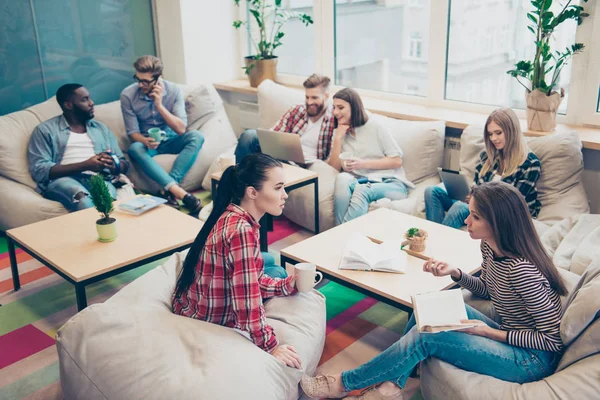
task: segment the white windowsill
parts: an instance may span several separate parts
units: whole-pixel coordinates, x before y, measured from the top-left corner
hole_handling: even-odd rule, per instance
[[[409,120],[445,120],[447,126],[452,128],[463,129],[470,125],[475,124],[483,125],[487,119],[488,113],[471,112],[417,104],[411,104],[370,95],[361,95],[366,108],[372,112],[394,118]],[[600,150],[600,127],[582,125],[558,124],[556,131],[576,130],[579,134],[585,149]],[[258,89],[250,87],[247,78],[213,84],[216,89],[250,95],[256,95]],[[549,133],[526,130],[526,120],[521,120],[523,130],[526,136],[543,136]],[[291,85],[284,85],[289,87],[301,90],[301,86]],[[331,91],[337,91],[335,87]]]

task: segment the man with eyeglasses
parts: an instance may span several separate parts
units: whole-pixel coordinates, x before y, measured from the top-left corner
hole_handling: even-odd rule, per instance
[[[149,55],[140,57],[134,64],[135,72],[134,78],[136,82],[123,90],[120,97],[122,111],[127,133],[132,142],[128,152],[132,160],[140,165],[145,174],[151,179],[159,184],[168,200],[168,204],[177,208],[179,198],[191,214],[198,214],[202,206],[197,198],[183,189],[179,184],[193,165],[204,142],[204,136],[197,130],[186,132],[187,118],[182,90],[177,85],[162,78],[163,65],[161,60],[154,56]],[[152,157],[161,154],[178,154],[170,172],[166,172]]]

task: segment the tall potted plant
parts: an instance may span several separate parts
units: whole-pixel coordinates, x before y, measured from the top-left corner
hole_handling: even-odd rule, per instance
[[[310,16],[304,13],[288,11],[282,8],[282,0],[246,0],[248,11],[251,18],[247,21],[237,20],[233,22],[233,26],[237,29],[243,26],[249,27],[251,20],[254,20],[258,28],[258,38],[254,37],[250,29],[249,35],[254,47],[255,54],[245,57],[245,72],[249,76],[250,86],[257,87],[264,79],[276,80],[276,67],[278,58],[274,54],[274,50],[282,45],[281,39],[284,37],[283,27],[289,20],[300,20],[306,27],[314,22]],[[235,5],[239,7],[240,0],[234,0]]]
[[[96,221],[96,227],[98,235],[98,240],[101,242],[113,242],[117,237],[117,224],[115,218],[110,217],[110,214],[114,211],[113,204],[113,199],[104,181],[104,177],[100,174],[90,177],[90,185],[89,189],[91,198],[97,211],[101,214],[101,218]]]
[[[529,31],[535,35],[536,52],[533,61],[526,60],[515,63],[515,68],[506,72],[512,76],[526,89],[526,97],[528,129],[538,131],[552,131],[556,126],[556,115],[560,104],[564,96],[564,89],[557,88],[557,83],[562,69],[574,55],[583,51],[584,47],[583,43],[575,43],[561,51],[552,51],[550,42],[557,26],[566,21],[572,19],[581,24],[584,18],[589,16],[582,6],[571,4],[572,0],[566,1],[559,13],[555,15],[550,9],[552,5],[553,0],[532,0],[533,11],[527,13],[527,18],[531,22],[527,27]],[[528,85],[518,78],[524,78],[528,80]]]

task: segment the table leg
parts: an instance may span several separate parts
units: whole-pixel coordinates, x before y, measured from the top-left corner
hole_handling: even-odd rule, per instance
[[[17,263],[15,250],[15,246],[13,240],[7,235],[7,241],[11,268],[13,283],[14,290],[16,291],[20,289],[20,282]]]
[[[320,228],[319,224],[320,220],[319,209],[319,201],[318,182],[318,178],[316,178],[313,183],[314,187],[314,202],[315,224],[315,233],[318,234],[320,233]]]
[[[87,307],[87,300],[86,296],[85,285],[76,283],[75,286],[76,296],[78,311],[82,311],[83,309]]]

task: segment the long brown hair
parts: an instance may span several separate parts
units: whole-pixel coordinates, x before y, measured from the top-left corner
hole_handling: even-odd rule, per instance
[[[333,98],[343,100],[350,104],[351,117],[350,124],[351,128],[359,127],[365,125],[369,118],[365,111],[364,106],[359,94],[355,90],[351,88],[345,88],[337,92],[336,92]],[[334,121],[334,128],[337,128],[338,124],[337,118]]]
[[[509,257],[525,259],[537,267],[541,273],[549,282],[551,287],[561,295],[566,295],[568,291],[562,279],[548,254],[543,246],[535,229],[526,202],[520,192],[513,186],[504,182],[496,181],[474,186],[471,193],[475,208],[482,218],[486,220],[490,225],[495,243],[501,253]]]
[[[490,114],[486,121],[484,129],[484,140],[486,152],[488,157],[481,170],[480,176],[485,176],[486,173],[491,170],[496,162],[502,161],[502,177],[513,175],[518,168],[527,158],[529,151],[525,138],[521,131],[520,122],[517,116],[513,110],[509,108],[502,108],[494,111]],[[488,126],[492,121],[499,125],[504,134],[505,140],[505,147],[501,150],[497,150],[491,141],[489,135]]]

